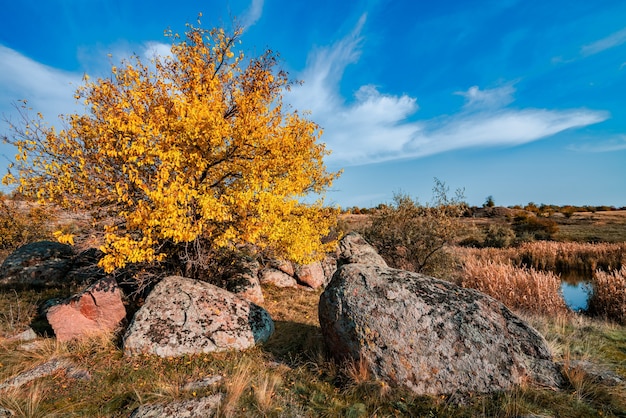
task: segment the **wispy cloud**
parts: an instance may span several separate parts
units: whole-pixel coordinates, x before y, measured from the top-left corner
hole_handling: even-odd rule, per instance
[[[626,28],[624,28],[604,38],[590,44],[584,45],[581,49],[581,55],[586,57],[587,56],[593,55],[603,51],[626,43]]]
[[[578,145],[573,145],[568,148],[574,151],[599,153],[612,152],[626,150],[626,135],[619,135],[608,139],[604,138],[599,141],[591,143],[589,142],[584,144]]]
[[[82,74],[63,71],[46,66],[31,59],[10,48],[0,45],[0,113],[10,119],[15,111],[13,106],[20,100],[28,100],[28,105],[45,116],[51,122],[55,121],[58,115],[74,111],[79,107],[73,97],[73,93],[82,82]]]
[[[514,101],[513,96],[515,89],[512,83],[501,87],[488,90],[482,90],[477,86],[472,86],[465,92],[455,92],[455,94],[465,97],[466,101],[465,107],[477,109],[478,108],[499,108],[507,105]]]
[[[546,109],[516,109],[508,106],[514,101],[514,82],[496,88],[482,90],[477,86],[470,87],[467,91],[454,93],[466,98],[465,106],[455,114],[434,119],[416,120],[415,115],[418,110],[417,98],[406,95],[393,95],[381,93],[375,85],[362,85],[350,100],[346,100],[339,92],[340,83],[346,66],[357,61],[360,55],[360,48],[364,40],[362,32],[366,20],[364,15],[350,34],[328,47],[317,49],[311,53],[305,69],[299,77],[304,81],[304,85],[294,89],[285,97],[295,108],[311,110],[312,117],[324,130],[323,140],[332,151],[329,162],[340,165],[359,165],[399,159],[415,158],[458,149],[475,147],[514,146],[542,139],[563,131],[601,122],[609,118],[608,112],[580,109],[554,110]]]
[[[250,5],[243,14],[241,19],[241,23],[244,29],[246,29],[252,26],[259,20],[262,15],[264,0],[252,0]]]

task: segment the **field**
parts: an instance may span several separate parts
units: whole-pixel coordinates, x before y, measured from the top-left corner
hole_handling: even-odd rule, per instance
[[[566,417],[626,416],[626,386],[615,383],[615,377],[626,379],[626,326],[599,317],[572,313],[560,306],[558,313],[549,308],[555,301],[549,297],[542,301],[542,310],[533,311],[522,305],[514,309],[545,336],[556,360],[562,364],[568,386],[559,392],[526,385],[507,392],[492,394],[469,394],[465,396],[419,397],[377,381],[359,364],[338,365],[328,359],[323,346],[317,314],[317,305],[321,291],[310,291],[265,287],[265,306],[276,323],[276,332],[265,345],[242,353],[225,353],[170,359],[147,357],[125,358],[120,347],[120,338],[91,340],[79,343],[57,343],[54,339],[39,337],[32,345],[9,339],[27,328],[36,317],[39,305],[49,298],[58,296],[76,289],[60,289],[45,291],[1,289],[0,297],[0,385],[20,373],[53,359],[67,359],[73,366],[17,387],[0,389],[0,417],[4,408],[24,417],[84,416],[95,417],[126,417],[140,404],[198,398],[214,394],[224,396],[217,415],[225,417],[436,417],[517,417],[521,416]],[[626,211],[575,214],[568,218],[555,218],[559,226],[558,239],[583,243],[591,241],[626,242],[616,237],[626,236]],[[470,234],[494,224],[507,224],[511,219],[504,216],[463,218]],[[351,215],[342,217],[343,229],[357,228],[368,222],[367,215]],[[534,276],[546,294],[553,285],[554,277],[535,271]],[[206,378],[213,379],[215,383],[200,389],[187,385]],[[521,276],[516,279],[532,293],[533,289]],[[602,372],[596,374],[586,364],[592,364]]]

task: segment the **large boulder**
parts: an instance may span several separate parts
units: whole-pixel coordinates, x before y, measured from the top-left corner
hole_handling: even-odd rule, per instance
[[[393,385],[406,387],[419,395],[500,391],[528,381],[552,387],[560,386],[562,379],[558,368],[552,361],[548,347],[542,336],[498,301],[475,290],[462,288],[450,283],[423,275],[375,265],[347,264],[339,269],[320,298],[319,319],[324,340],[330,352],[338,360],[364,361],[376,377]]]
[[[74,253],[71,246],[51,241],[41,241],[21,246],[7,257],[0,268],[0,285],[31,287],[39,287],[56,286],[65,282],[65,278],[72,266]]]
[[[378,253],[361,235],[355,232],[350,232],[341,239],[339,243],[339,256],[337,262],[338,267],[344,264],[358,263],[386,267],[388,266],[384,259]]]
[[[226,290],[208,283],[177,276],[168,276],[158,283],[147,297],[144,304],[137,312],[124,337],[124,350],[127,355],[142,354],[155,354],[162,357],[172,357],[198,353],[232,350],[243,350],[266,341],[274,331],[274,324],[268,312],[255,304]]]
[[[122,299],[122,294],[114,278],[107,277],[88,287],[85,291],[47,309],[46,317],[59,341],[68,341],[74,339],[79,339],[105,333],[109,333],[115,330],[126,316],[126,311]]]

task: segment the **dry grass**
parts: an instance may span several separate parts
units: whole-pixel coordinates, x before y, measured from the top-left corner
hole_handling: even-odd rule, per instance
[[[596,271],[592,282],[593,290],[589,303],[588,311],[593,314],[601,316],[618,322],[622,324],[626,324],[626,266],[622,266],[620,270],[614,270],[610,272]]]
[[[510,263],[517,266],[531,267],[538,270],[546,270],[558,272],[577,271],[591,273],[598,269],[606,271],[620,268],[621,265],[626,264],[626,243],[586,243],[543,241],[536,241],[513,247],[500,249],[492,248],[477,249],[473,248],[459,249],[460,252],[484,260],[489,260]]]
[[[461,282],[462,287],[474,288],[499,300],[512,309],[519,311],[525,311],[543,314],[567,314],[569,311],[560,292],[561,280],[555,273],[538,271],[532,268],[519,268],[512,265],[496,261],[478,259],[470,257],[464,260]]]

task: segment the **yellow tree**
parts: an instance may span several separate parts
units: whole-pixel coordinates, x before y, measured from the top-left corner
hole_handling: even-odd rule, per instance
[[[208,30],[188,25],[185,37],[167,34],[172,40],[171,57],[156,57],[146,65],[137,55],[111,70],[111,77],[87,82],[76,91],[75,99],[84,101],[87,112],[63,117],[66,128],[58,131],[44,124],[42,116],[14,130],[14,136],[5,139],[18,148],[16,159],[4,181],[16,183],[19,193],[76,210],[87,210],[99,221],[105,220],[102,266],[108,273],[129,263],[162,261],[168,257],[167,251],[201,242],[217,248],[249,243],[263,249],[270,249],[291,260],[304,263],[319,257],[330,245],[321,241],[336,222],[336,210],[325,207],[321,199],[313,203],[303,203],[304,197],[312,193],[321,196],[339,173],[328,173],[322,159],[328,153],[318,140],[322,132],[316,124],[282,104],[282,93],[291,86],[286,73],[277,69],[276,55],[270,50],[257,57],[247,58],[235,50],[241,31],[226,35],[223,29]],[[71,236],[59,234],[60,240],[71,240]]]

